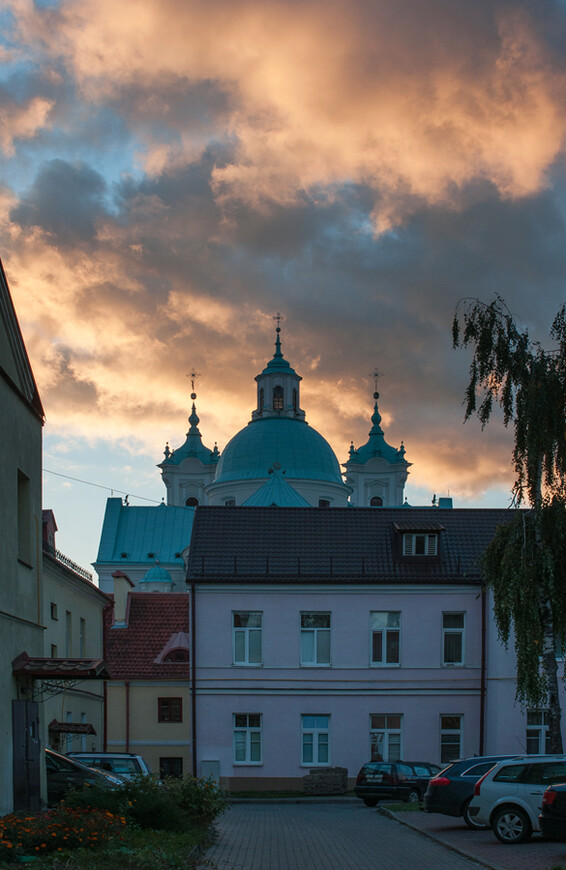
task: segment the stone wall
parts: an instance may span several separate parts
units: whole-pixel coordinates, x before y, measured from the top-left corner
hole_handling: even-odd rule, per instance
[[[348,788],[348,772],[346,768],[338,767],[311,769],[308,775],[303,777],[303,789],[305,794],[314,795],[322,795],[343,794],[347,792]]]

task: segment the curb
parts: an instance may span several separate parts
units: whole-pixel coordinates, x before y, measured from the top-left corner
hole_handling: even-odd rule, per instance
[[[285,798],[278,797],[268,798],[263,798],[259,797],[253,798],[230,798],[230,804],[253,804],[257,805],[266,804],[346,804],[358,803],[359,799],[351,796],[312,796]]]
[[[475,863],[480,867],[487,868],[487,870],[504,870],[497,865],[487,863],[465,851],[456,847],[451,844],[432,834],[419,828],[415,825],[411,824],[410,821],[403,819],[397,814],[383,807],[378,806],[375,811],[389,818],[431,840],[438,843],[447,849]]]

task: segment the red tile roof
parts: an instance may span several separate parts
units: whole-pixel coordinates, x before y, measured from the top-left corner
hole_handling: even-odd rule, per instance
[[[190,674],[190,662],[155,662],[173,635],[189,631],[189,597],[183,593],[143,593],[130,592],[129,597],[128,625],[123,627],[113,625],[113,604],[107,608],[104,615],[104,658],[112,679],[121,680],[187,680]]]
[[[12,673],[17,676],[27,676],[39,679],[43,678],[65,680],[75,680],[104,679],[108,676],[105,663],[102,659],[35,657],[31,657],[25,652],[23,652],[12,661]]]

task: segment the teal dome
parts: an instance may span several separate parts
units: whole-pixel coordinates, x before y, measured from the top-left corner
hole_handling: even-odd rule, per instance
[[[232,438],[221,453],[216,472],[214,483],[243,480],[268,478],[269,469],[278,463],[287,481],[294,479],[321,480],[342,484],[339,463],[332,449],[326,440],[303,420],[284,417],[271,417],[252,421]]]
[[[147,582],[163,582],[172,583],[172,577],[168,570],[164,569],[158,563],[146,572],[143,578],[139,581],[140,583]]]

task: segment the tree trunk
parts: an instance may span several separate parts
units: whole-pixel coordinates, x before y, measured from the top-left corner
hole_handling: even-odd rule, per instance
[[[539,607],[541,617],[544,627],[544,642],[542,660],[542,668],[545,675],[547,688],[548,726],[549,743],[548,750],[551,754],[563,754],[563,748],[561,725],[561,709],[560,705],[555,642],[554,624],[550,602],[542,592]]]

